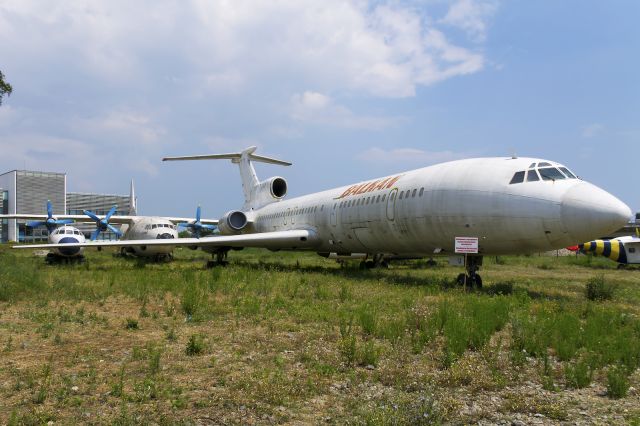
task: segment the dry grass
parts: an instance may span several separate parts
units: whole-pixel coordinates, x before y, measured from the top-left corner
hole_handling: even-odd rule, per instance
[[[180,250],[176,256],[182,260],[169,264],[145,264],[111,257],[109,253],[89,253],[87,266],[50,267],[28,253],[16,253],[0,250],[0,424],[71,423],[213,423],[316,423],[429,424],[443,422],[495,421],[539,414],[552,421],[584,421],[583,410],[593,419],[617,419],[640,411],[639,396],[633,391],[613,405],[606,395],[606,366],[596,371],[591,388],[571,389],[564,384],[563,367],[550,346],[547,364],[530,354],[513,355],[511,318],[554,311],[583,312],[588,303],[584,296],[584,284],[597,273],[618,286],[613,299],[594,306],[625,313],[630,321],[637,321],[640,277],[636,271],[596,270],[555,258],[506,258],[498,265],[488,259],[482,273],[486,284],[514,281],[513,295],[468,294],[446,285],[459,271],[442,264],[435,269],[413,268],[411,262],[381,271],[361,271],[356,268],[342,268],[317,256],[257,251],[231,252],[232,263],[225,269],[205,270],[203,253]],[[445,305],[450,307],[449,320],[486,331],[460,336],[439,323]],[[487,312],[499,305],[508,306],[507,323],[482,325]],[[467,350],[448,359],[454,339],[461,339]],[[557,391],[542,389],[545,377],[556,382]],[[630,385],[638,388],[638,374],[630,374]],[[187,350],[197,343],[198,351]]]

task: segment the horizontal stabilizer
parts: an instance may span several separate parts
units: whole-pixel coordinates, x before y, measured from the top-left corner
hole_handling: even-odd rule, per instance
[[[227,153],[225,154],[211,154],[187,156],[169,157],[164,157],[161,161],[173,161],[196,160],[211,160],[228,159],[235,163],[239,163],[243,153]],[[248,158],[252,161],[287,166],[293,165],[292,163],[277,159],[253,154],[257,147],[253,146],[246,150],[248,154]]]

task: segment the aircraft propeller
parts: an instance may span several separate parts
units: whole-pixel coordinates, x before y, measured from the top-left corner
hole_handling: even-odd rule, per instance
[[[96,214],[92,212],[87,210],[83,210],[83,213],[88,216],[96,222],[96,230],[92,233],[90,238],[92,241],[96,240],[100,233],[110,229],[114,233],[119,237],[123,235],[121,231],[109,224],[109,220],[116,211],[118,205],[114,205],[109,211],[104,218],[105,219],[100,219]]]
[[[198,206],[196,212],[196,216],[195,221],[178,223],[178,226],[188,228],[192,231],[196,238],[200,238],[201,233],[202,229],[215,230],[217,226],[208,224],[201,224],[201,208],[202,207]]]
[[[31,227],[35,227],[46,226],[49,232],[51,232],[59,225],[70,224],[74,222],[72,219],[64,219],[58,220],[53,217],[53,209],[51,201],[47,199],[47,206],[46,204],[48,218],[44,221],[30,221],[26,223],[26,226]]]

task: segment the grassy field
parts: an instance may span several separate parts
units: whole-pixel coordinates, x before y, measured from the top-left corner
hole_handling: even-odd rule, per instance
[[[30,251],[19,252],[0,247],[0,424],[88,423],[93,424],[225,424],[232,423],[255,424],[388,424],[491,423],[516,420],[528,423],[640,423],[640,270],[618,271],[612,261],[594,258],[513,257],[487,258],[481,272],[485,285],[483,291],[465,292],[452,283],[460,269],[447,266],[444,258],[433,268],[419,261],[395,264],[388,270],[361,270],[355,265],[341,266],[316,255],[248,250],[230,253],[230,266],[205,270],[206,255],[199,251],[177,250],[173,263],[155,264],[115,257],[109,252],[90,252],[84,265],[48,266]]]

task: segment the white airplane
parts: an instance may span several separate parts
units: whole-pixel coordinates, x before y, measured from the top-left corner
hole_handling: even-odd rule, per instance
[[[118,206],[114,206],[104,217],[100,217],[89,211],[84,210],[84,215],[59,215],[54,218],[51,211],[48,216],[20,214],[10,215],[0,215],[1,219],[27,219],[41,221],[53,221],[59,223],[88,222],[92,221],[96,223],[96,229],[91,236],[92,243],[86,242],[84,235],[79,231],[82,241],[72,241],[68,238],[66,239],[52,240],[59,235],[50,229],[49,243],[55,245],[46,245],[47,248],[53,248],[57,253],[66,252],[71,253],[72,249],[78,249],[78,247],[70,247],[68,243],[88,244],[99,249],[105,244],[96,240],[100,233],[109,229],[122,238],[118,241],[165,240],[171,240],[178,239],[177,227],[182,225],[191,229],[197,237],[201,229],[211,229],[218,220],[200,219],[198,210],[196,219],[177,217],[114,215]],[[173,245],[121,246],[121,254],[152,258],[156,260],[167,260],[172,259]],[[43,245],[26,245],[25,248],[35,248]],[[122,224],[121,230],[116,229],[113,224]],[[39,225],[49,222],[28,222]],[[135,205],[132,210],[135,212]]]
[[[49,244],[56,244],[61,245],[47,254],[46,260],[49,263],[80,261],[84,261],[83,251],[82,247],[69,247],[65,244],[72,243],[83,243],[86,241],[84,236],[81,231],[70,225],[74,221],[70,219],[58,219],[53,216],[53,207],[51,201],[48,200],[46,205],[47,215],[42,217],[43,220],[26,222],[26,226],[34,228],[44,226],[49,230],[48,240]]]
[[[220,236],[180,239],[176,241],[158,240],[137,240],[74,244],[79,247],[100,245],[144,249],[161,246],[197,246],[215,255],[220,262],[231,248],[258,247],[274,250],[310,250],[325,256],[367,253],[375,264],[382,262],[385,256],[431,256],[435,254],[453,254],[455,237],[479,237],[479,254],[468,256],[466,266],[468,283],[481,285],[481,277],[476,273],[484,255],[521,254],[558,249],[614,231],[627,223],[631,215],[629,207],[612,195],[594,185],[580,179],[561,164],[536,158],[482,158],[453,161],[286,200],[287,182],[281,177],[273,177],[262,182],[258,180],[252,162],[286,165],[290,163],[254,154],[255,146],[240,153],[164,158],[165,161],[227,159],[239,165],[245,202],[241,209],[227,212],[218,222]],[[53,247],[57,245],[42,245],[33,247]]]

